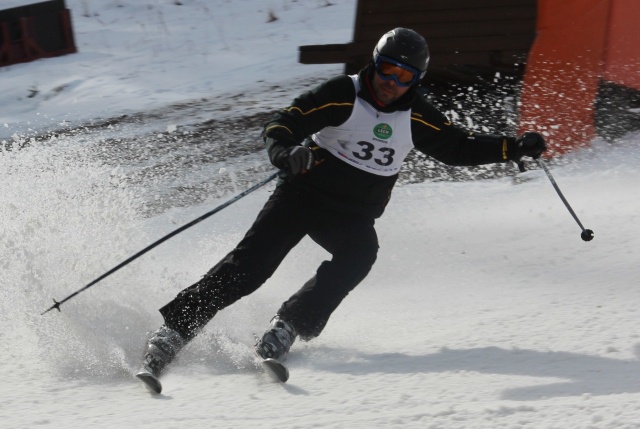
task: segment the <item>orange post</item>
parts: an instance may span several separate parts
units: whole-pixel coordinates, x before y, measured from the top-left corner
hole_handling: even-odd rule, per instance
[[[611,0],[611,8],[607,41],[603,79],[624,86],[640,90],[640,2],[636,0]]]
[[[611,0],[538,0],[537,35],[528,57],[521,96],[519,125],[520,131],[533,130],[544,133],[548,143],[550,155],[563,153],[573,148],[586,145],[595,137],[594,112],[594,103],[602,70]]]

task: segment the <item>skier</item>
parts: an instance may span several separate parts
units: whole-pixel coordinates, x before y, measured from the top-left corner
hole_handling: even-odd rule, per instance
[[[286,173],[240,243],[199,281],[179,293],[175,299],[160,309],[165,324],[149,337],[139,377],[159,393],[161,386],[156,379],[184,345],[193,338],[219,311],[259,288],[274,272],[290,250],[307,235],[332,255],[331,260],[322,262],[317,271],[296,293],[283,303],[255,348],[258,355],[265,359],[284,359],[296,339],[309,340],[320,335],[332,313],[351,290],[365,278],[376,259],[379,244],[373,222],[383,214],[404,159],[413,148],[448,165],[476,165],[521,160],[523,156],[539,157],[546,148],[544,137],[532,131],[517,137],[471,133],[457,127],[418,93],[417,89],[426,72],[429,60],[429,50],[425,39],[412,29],[396,28],[383,35],[374,48],[371,60],[356,76],[339,75],[298,96],[288,108],[281,110],[265,125],[263,135],[271,163]]]

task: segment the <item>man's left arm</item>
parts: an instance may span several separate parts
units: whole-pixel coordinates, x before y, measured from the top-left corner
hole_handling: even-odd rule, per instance
[[[413,113],[412,118],[412,129],[415,147],[423,153],[449,165],[469,166],[510,161],[520,162],[523,157],[528,156],[538,158],[546,149],[546,144],[542,135],[535,132],[528,132],[516,137],[502,135],[478,134],[464,130],[455,126],[443,115],[434,108],[430,106],[419,113]]]

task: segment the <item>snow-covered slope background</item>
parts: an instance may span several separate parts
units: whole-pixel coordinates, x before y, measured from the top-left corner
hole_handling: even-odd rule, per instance
[[[268,175],[268,163],[255,153],[200,165],[174,162],[188,149],[177,144],[192,123],[262,113],[287,105],[299,91],[342,70],[341,65],[298,65],[297,47],[304,44],[341,43],[351,40],[355,1],[231,0],[69,1],[79,53],[0,69],[0,269],[0,420],[2,428],[189,428],[193,427],[344,428],[555,428],[640,428],[640,333],[637,329],[640,297],[640,203],[637,190],[640,134],[630,134],[614,143],[598,140],[551,170],[585,226],[595,231],[595,239],[588,243],[540,170],[515,177],[463,182],[429,182],[398,186],[384,217],[377,222],[381,248],[378,261],[368,278],[339,307],[322,336],[311,342],[296,344],[289,359],[292,375],[288,385],[276,384],[256,369],[251,350],[254,333],[261,333],[282,301],[295,291],[328,255],[308,240],[301,243],[260,291],[221,313],[183,352],[164,380],[164,394],[153,397],[133,378],[148,331],[156,329],[162,321],[157,309],[202,275],[241,238],[274,186],[270,184],[171,240],[62,306],[62,312],[39,313],[150,243],[246,188],[239,180],[230,191],[209,194],[193,204],[173,204],[162,192],[188,194],[198,179],[213,182],[239,165],[257,166],[254,182]],[[103,126],[109,118],[130,117],[147,112],[137,121]],[[158,146],[170,146],[171,162],[147,137],[156,134]],[[137,134],[147,135],[141,148],[135,146]],[[157,174],[140,174],[146,166],[154,166]],[[166,168],[179,163],[167,182]]]

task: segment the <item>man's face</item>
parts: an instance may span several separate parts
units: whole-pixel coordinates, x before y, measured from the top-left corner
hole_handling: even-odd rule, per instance
[[[379,76],[378,72],[373,72],[373,80],[372,84],[375,95],[383,104],[388,105],[398,99],[408,91],[410,87],[406,86],[398,86],[393,79],[388,80],[384,80]]]

